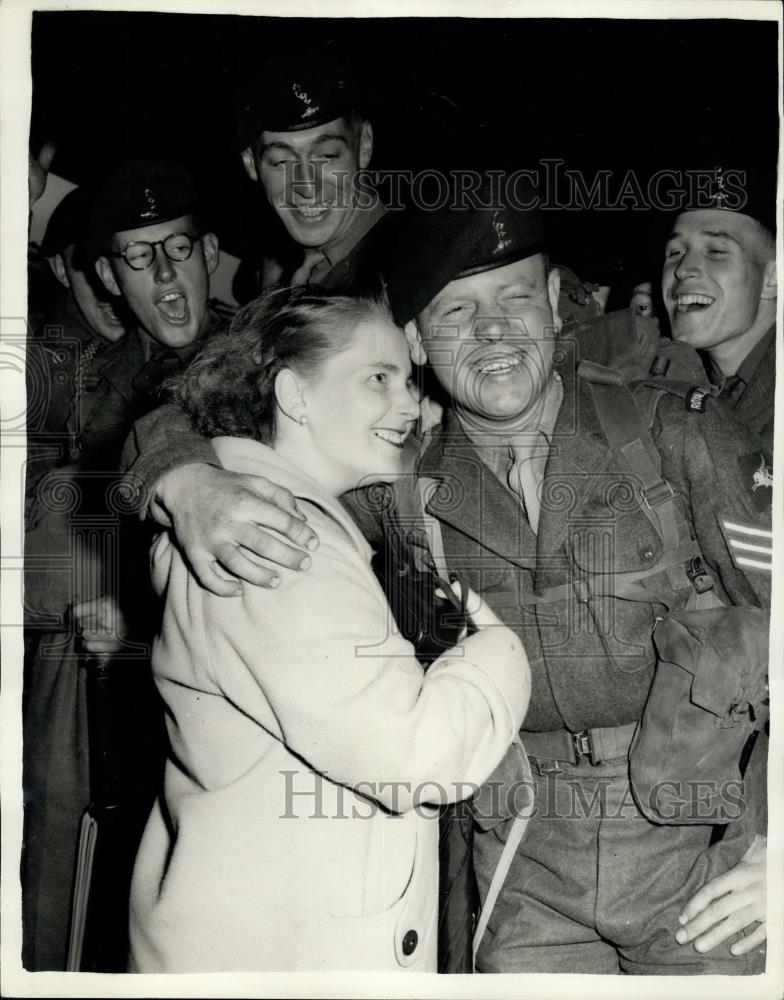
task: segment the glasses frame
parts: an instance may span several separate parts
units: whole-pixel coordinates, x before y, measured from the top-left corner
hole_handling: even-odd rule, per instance
[[[195,235],[185,232],[169,233],[164,239],[156,241],[135,240],[128,244],[119,252],[108,251],[108,256],[117,259],[123,259],[127,266],[134,271],[144,271],[154,264],[157,254],[156,247],[160,246],[167,259],[174,263],[181,263],[189,260],[192,255],[195,244],[203,238],[203,233]],[[177,237],[187,237],[191,245],[187,256],[179,259],[172,257],[165,247],[166,242]],[[132,264],[126,255],[131,247],[144,246],[151,248],[152,257],[149,263],[139,266]]]

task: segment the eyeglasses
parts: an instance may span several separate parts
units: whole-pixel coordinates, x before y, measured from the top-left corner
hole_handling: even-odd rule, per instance
[[[114,258],[122,258],[130,268],[138,271],[143,270],[151,266],[155,258],[155,247],[161,246],[164,253],[169,260],[175,262],[182,262],[187,260],[191,257],[195,243],[202,239],[201,235],[193,236],[187,233],[174,233],[159,241],[135,241],[129,244],[120,252],[110,252],[108,255]]]

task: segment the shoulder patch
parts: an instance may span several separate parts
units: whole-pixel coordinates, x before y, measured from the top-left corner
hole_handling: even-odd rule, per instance
[[[772,501],[773,471],[765,454],[759,451],[755,451],[738,457],[738,466],[741,480],[749,494],[752,503],[756,509],[764,511],[769,509]]]
[[[687,411],[692,412],[706,412],[705,400],[711,394],[709,390],[696,386],[687,391],[684,398],[684,404]]]
[[[768,574],[772,574],[773,537],[771,531],[736,521],[730,521],[720,517],[719,524],[734,566],[743,571],[754,570]]]

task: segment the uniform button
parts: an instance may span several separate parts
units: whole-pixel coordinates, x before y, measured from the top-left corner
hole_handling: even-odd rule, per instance
[[[651,562],[655,556],[655,551],[652,545],[647,541],[643,541],[641,540],[639,544],[638,552],[640,560],[644,562]]]
[[[410,956],[416,949],[418,942],[418,933],[414,930],[409,930],[404,936],[402,944],[402,951],[405,956]]]

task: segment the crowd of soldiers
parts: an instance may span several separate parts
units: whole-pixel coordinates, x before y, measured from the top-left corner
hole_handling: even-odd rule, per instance
[[[755,973],[765,968],[766,698],[739,667],[748,653],[745,618],[725,643],[735,709],[747,699],[749,730],[728,771],[744,788],[738,815],[703,815],[679,821],[648,813],[632,794],[629,761],[668,756],[671,735],[644,727],[658,676],[655,625],[668,612],[722,607],[766,614],[770,607],[773,420],[776,338],[775,179],[750,171],[744,204],[727,208],[718,167],[710,189],[666,218],[658,273],[647,275],[626,307],[605,314],[602,290],[552,261],[544,215],[531,200],[487,208],[387,211],[382,203],[359,204],[353,182],[373,158],[373,126],[343,81],[298,71],[271,84],[262,76],[247,80],[238,113],[241,162],[286,229],[278,247],[246,265],[246,278],[257,296],[306,285],[341,294],[383,294],[423,374],[423,415],[416,475],[447,487],[428,501],[447,569],[468,583],[521,638],[532,668],[532,697],[520,738],[532,768],[535,814],[516,843],[516,811],[502,794],[502,808],[482,809],[483,796],[446,810],[441,841],[440,972]],[[222,470],[211,445],[167,397],[167,388],[212,336],[228,328],[232,311],[209,297],[220,250],[192,178],[179,163],[133,158],[92,188],[75,188],[55,208],[36,256],[28,355],[29,442],[26,491],[25,836],[22,870],[25,967],[32,970],[120,967],[73,958],[76,872],[85,809],[96,804],[98,702],[89,703],[90,670],[114,671],[126,717],[113,706],[134,766],[115,764],[128,784],[114,801],[129,828],[142,825],[157,787],[165,744],[161,708],[146,677],[158,610],[149,588],[146,552],[157,524],[171,529],[203,587],[230,600],[247,586],[277,587],[286,573],[307,572],[319,540],[278,484]],[[345,501],[383,562],[390,522],[351,497]],[[689,731],[707,759],[724,761],[723,728]],[[490,784],[498,791],[520,779],[519,747],[513,746]],[[118,851],[115,869],[128,869],[137,840]],[[499,436],[498,426],[517,414],[520,434]],[[43,259],[58,285],[41,295]],[[610,486],[631,483],[625,507]],[[127,908],[127,878],[112,889]]]

